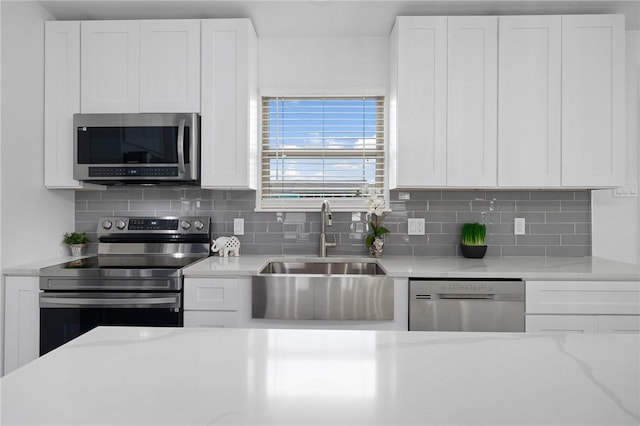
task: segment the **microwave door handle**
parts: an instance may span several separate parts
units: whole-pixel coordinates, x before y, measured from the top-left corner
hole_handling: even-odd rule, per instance
[[[185,172],[184,146],[184,141],[186,121],[184,118],[180,120],[178,133],[177,138],[177,151],[179,172],[184,174]]]

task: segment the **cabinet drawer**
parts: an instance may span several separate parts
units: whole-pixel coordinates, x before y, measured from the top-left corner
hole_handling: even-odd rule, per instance
[[[234,278],[218,278],[214,279],[210,278],[192,278],[185,279],[184,292],[184,310],[208,310],[235,311],[238,307],[238,279]]]
[[[184,316],[184,327],[213,328],[234,328],[239,326],[239,313],[234,311],[185,311]]]
[[[611,315],[609,316],[599,316],[598,318],[599,332],[604,333],[640,333],[640,316],[628,315],[630,316]]]
[[[525,286],[526,296],[526,313],[585,314],[603,314],[636,315],[640,314],[640,283],[628,281],[527,281]]]
[[[525,326],[526,333],[532,332],[555,333],[598,333],[598,317],[594,315],[526,315]]]

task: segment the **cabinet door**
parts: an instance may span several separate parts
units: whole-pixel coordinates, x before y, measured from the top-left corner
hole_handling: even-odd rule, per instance
[[[398,17],[391,36],[390,127],[390,188],[415,188],[446,185],[446,137],[447,55],[447,17]]]
[[[83,113],[134,113],[139,111],[139,21],[82,21],[81,26],[81,109]]]
[[[5,281],[5,291],[4,354],[4,373],[6,374],[38,358],[39,354],[39,277],[28,277],[6,276]]]
[[[525,326],[526,332],[542,332],[546,333],[550,332],[569,333],[598,333],[598,317],[594,315],[526,315]]]
[[[45,127],[44,138],[45,160],[45,186],[49,188],[81,188],[80,182],[73,179],[73,113],[80,113],[80,23],[72,21],[47,21],[45,25]]]
[[[506,16],[499,18],[499,44],[498,157],[498,185],[509,187],[560,187],[561,120],[561,16]]]
[[[576,187],[619,186],[624,184],[625,112],[624,73],[625,64],[624,15],[577,15],[562,17],[562,168],[562,185]]]
[[[202,20],[202,79],[201,108],[202,112],[201,151],[201,184],[202,188],[223,189],[255,189],[257,185],[257,124],[258,108],[257,75],[257,36],[249,19]]]
[[[447,143],[447,186],[480,187],[495,187],[497,183],[497,51],[498,47],[497,32],[498,17],[448,17],[448,50]]]
[[[140,112],[200,112],[200,20],[142,20],[140,24]]]
[[[234,311],[238,309],[239,280],[235,278],[189,278],[185,280],[184,289],[184,310],[217,310]]]

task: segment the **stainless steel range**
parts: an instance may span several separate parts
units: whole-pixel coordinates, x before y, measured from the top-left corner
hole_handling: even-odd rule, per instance
[[[211,241],[209,217],[104,217],[99,220],[97,233],[99,238],[98,255],[40,269],[40,356],[99,325],[174,326],[183,326],[183,283],[182,268],[209,256]]]

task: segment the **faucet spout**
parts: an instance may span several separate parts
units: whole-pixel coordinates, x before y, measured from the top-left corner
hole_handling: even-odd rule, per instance
[[[332,216],[330,204],[328,200],[323,200],[321,208],[321,227],[320,240],[319,257],[327,257],[327,247],[336,247],[336,242],[327,242],[326,233],[326,226],[332,226]]]

